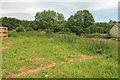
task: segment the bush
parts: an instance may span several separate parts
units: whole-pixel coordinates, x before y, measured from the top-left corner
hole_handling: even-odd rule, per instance
[[[25,28],[24,31],[34,31],[34,29],[30,27],[29,28]]]
[[[47,29],[45,30],[46,36],[48,36],[52,35],[53,31],[52,29]]]
[[[82,35],[88,38],[103,38],[108,39],[112,38],[112,35],[108,34],[102,34],[98,33],[95,33],[91,34],[86,34]]]
[[[9,37],[17,37],[19,35],[14,31],[9,31],[8,36]]]
[[[22,26],[20,26],[16,28],[16,32],[26,31],[24,30],[26,29]]]
[[[92,34],[84,34],[85,37],[90,38],[103,38],[103,36],[99,33],[94,33]]]
[[[108,39],[113,38],[111,34],[107,34],[103,37],[106,39]]]

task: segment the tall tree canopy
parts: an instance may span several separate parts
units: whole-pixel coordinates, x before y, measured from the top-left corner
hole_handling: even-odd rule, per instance
[[[73,15],[71,15],[68,19],[68,26],[71,30],[71,31],[76,33],[78,35],[82,33],[85,34],[83,33],[87,33],[91,31],[92,30],[90,30],[93,25],[95,21],[92,14],[87,10],[82,10],[84,11],[81,10],[79,11]]]
[[[49,11],[44,10],[43,12],[37,12],[35,16],[35,20],[37,23],[39,27],[39,29],[44,29],[42,30],[46,29],[50,29],[54,31],[52,32],[57,32],[62,30],[64,27],[65,22],[64,15],[60,13],[56,13],[55,11],[47,10]]]
[[[68,21],[66,21],[63,14],[48,10],[49,11],[44,10],[43,12],[37,12],[35,16],[35,20],[34,21],[22,20],[14,18],[6,17],[2,17],[0,18],[0,22],[2,22],[2,24],[0,24],[0,26],[4,26],[8,27],[9,30],[20,32],[23,31],[29,31],[33,30],[38,31],[38,29],[46,30],[46,28],[49,33],[49,31],[51,32],[55,32],[62,31],[66,33],[66,32],[70,32],[71,31],[77,34],[77,35],[81,34],[90,33],[109,33],[110,30],[114,24],[118,23],[118,21],[116,21],[110,20],[108,24],[108,22],[95,22],[93,17],[91,13],[87,10],[81,10],[77,12],[73,15],[71,15],[68,19]]]

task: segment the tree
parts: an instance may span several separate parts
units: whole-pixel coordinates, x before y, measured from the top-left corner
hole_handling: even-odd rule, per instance
[[[8,27],[9,30],[13,30],[17,28],[19,26],[20,22],[20,20],[19,19],[13,18],[2,17],[2,26]]]
[[[73,15],[71,15],[68,19],[68,26],[71,30],[71,31],[76,33],[78,35],[82,34],[80,33],[86,34],[84,33],[89,33],[90,31],[90,27],[92,27],[95,21],[91,13],[87,10],[82,10],[84,11],[81,10],[79,11]]]
[[[64,21],[65,23],[64,15],[60,13],[57,13],[54,11],[47,10],[49,11],[44,10],[43,12],[37,12],[35,16],[35,21],[36,21],[38,26],[40,26],[38,28],[43,30],[48,29],[54,30],[53,31],[53,32],[57,32],[62,30],[64,27]]]
[[[2,26],[8,27],[9,30],[13,30],[16,31],[16,28],[18,32],[22,31],[26,31],[37,30],[36,27],[36,23],[33,21],[24,20],[20,20],[15,18],[9,18],[11,17],[7,18],[9,17],[4,17],[0,18],[0,19],[2,22]],[[25,28],[24,29],[24,30],[21,29]],[[21,26],[23,27],[20,27]]]
[[[94,33],[109,33],[110,29],[112,28],[113,24],[112,22],[106,23],[108,22],[97,22],[95,23],[94,24],[94,28],[92,29],[96,32]]]

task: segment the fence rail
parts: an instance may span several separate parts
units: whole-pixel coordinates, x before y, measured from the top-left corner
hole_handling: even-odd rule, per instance
[[[4,37],[8,37],[8,28],[6,27],[0,27],[0,38]]]

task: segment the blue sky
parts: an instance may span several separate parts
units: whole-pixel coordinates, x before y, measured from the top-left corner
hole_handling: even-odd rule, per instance
[[[92,1],[88,0],[0,0],[0,17],[6,16],[9,17],[14,17],[20,19],[30,20],[34,20],[34,15],[35,17],[36,12],[40,12],[44,10],[53,10],[60,13],[63,13],[66,19],[72,15],[79,10],[87,9],[88,10],[92,13],[95,19],[95,21],[99,21],[100,22],[105,21],[107,22],[111,20],[118,20],[118,0],[99,0],[101,1],[96,0]]]

